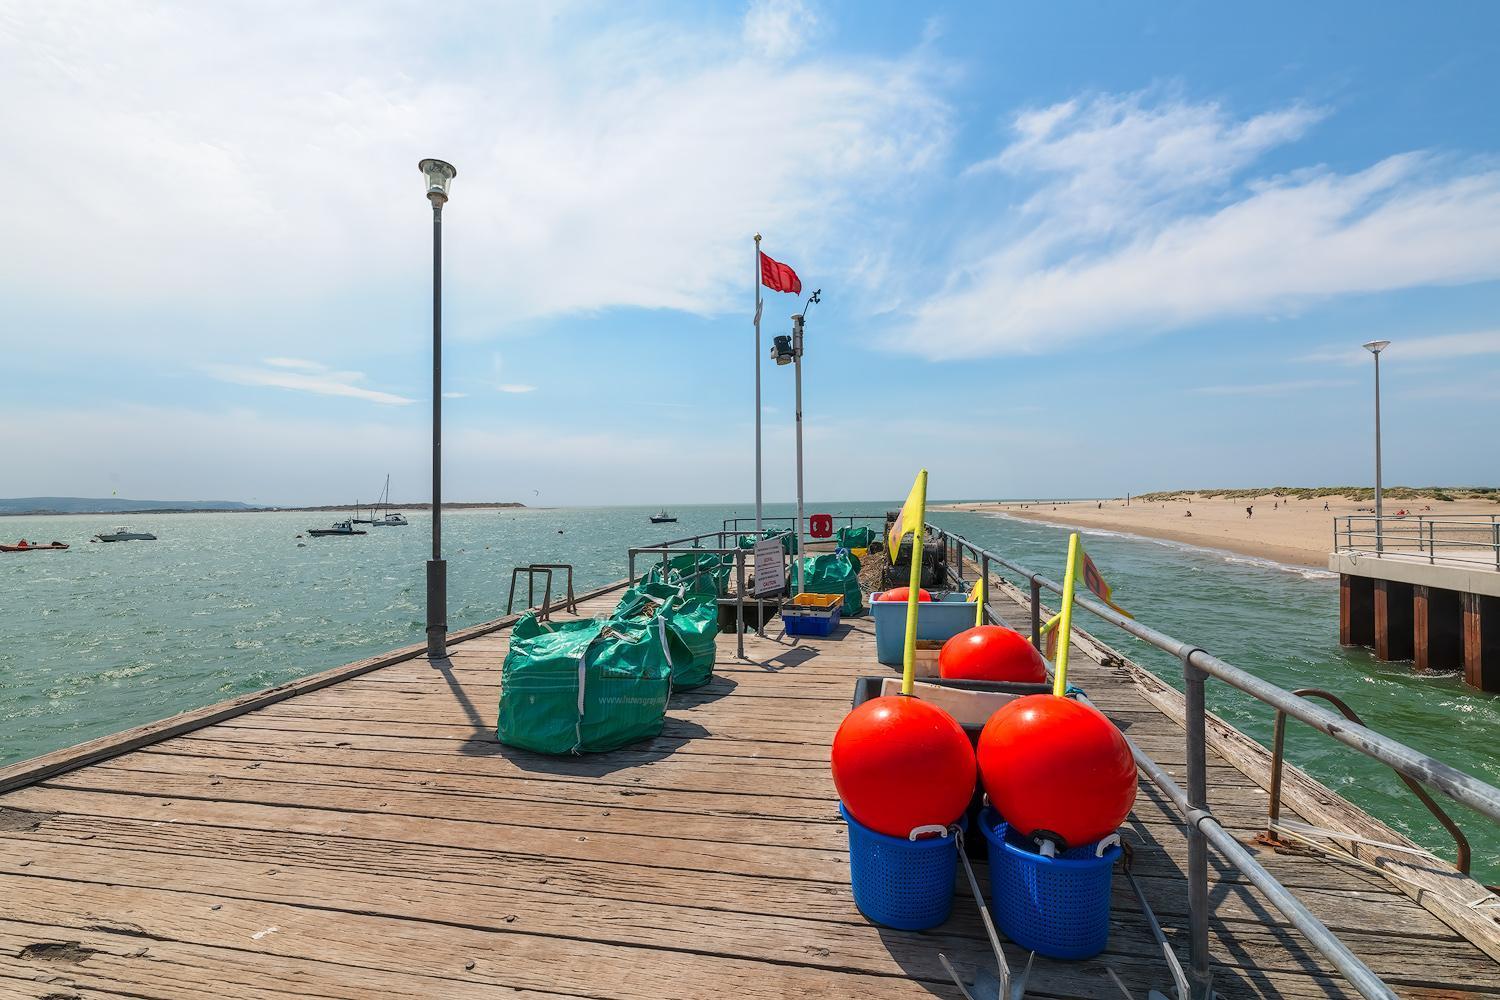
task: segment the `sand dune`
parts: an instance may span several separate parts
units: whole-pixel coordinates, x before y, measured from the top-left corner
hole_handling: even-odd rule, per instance
[[[970,503],[934,505],[933,509],[1002,513],[1026,519],[1119,531],[1222,549],[1297,565],[1327,568],[1335,516],[1373,512],[1372,502],[1340,496],[1297,499],[1270,493],[1251,498],[1211,498],[1195,492],[1183,492],[1170,499],[1133,500],[1127,505],[1123,499],[1054,502]],[[1500,514],[1500,503],[1486,500],[1441,501],[1429,495],[1385,500],[1387,518],[1404,509],[1411,515]]]

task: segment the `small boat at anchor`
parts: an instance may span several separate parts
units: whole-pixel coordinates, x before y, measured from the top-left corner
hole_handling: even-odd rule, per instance
[[[40,550],[47,550],[60,551],[69,549],[69,544],[54,541],[46,544],[29,542],[22,538],[15,544],[0,544],[0,552],[20,552]]]
[[[134,531],[130,526],[117,526],[113,532],[106,533],[102,532],[94,536],[93,540],[100,542],[114,542],[134,540],[158,540],[154,533]]]
[[[650,522],[654,524],[667,523],[676,523],[678,518],[664,509],[658,513],[650,516]]]
[[[321,537],[355,535],[364,535],[368,533],[363,530],[355,529],[351,520],[345,520],[334,523],[330,528],[322,529],[307,529],[307,534],[313,537]]]

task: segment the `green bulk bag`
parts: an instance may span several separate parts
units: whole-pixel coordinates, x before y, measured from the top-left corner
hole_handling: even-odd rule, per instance
[[[513,626],[509,651],[503,665],[497,736],[503,744],[547,754],[605,752],[660,734],[672,685],[672,670],[665,622],[656,618],[645,622],[590,620],[555,623],[539,622],[530,611]]]
[[[703,686],[712,679],[717,652],[716,639],[719,632],[717,599],[689,593],[685,587],[660,584],[647,584],[630,588],[611,614],[613,618],[636,621],[659,617],[665,620],[671,659],[673,688],[685,690]]]
[[[803,593],[842,594],[844,598],[841,614],[846,617],[864,615],[865,609],[859,578],[860,562],[855,556],[843,550],[832,553],[803,557],[802,566],[804,577]]]
[[[753,549],[759,538],[769,538],[778,536],[785,553],[789,555],[796,555],[798,551],[798,544],[795,531],[786,531],[786,529],[764,529],[760,536],[749,534],[739,536],[738,544],[741,549]]]
[[[874,537],[874,530],[868,526],[845,526],[838,529],[836,536],[836,544],[840,547],[852,549],[857,548],[869,549]]]
[[[645,575],[646,581],[675,584],[688,583],[691,589],[716,596],[726,588],[732,565],[716,553],[686,553],[674,557],[664,566],[660,563],[653,565]]]

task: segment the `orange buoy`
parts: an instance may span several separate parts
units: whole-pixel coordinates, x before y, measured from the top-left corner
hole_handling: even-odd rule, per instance
[[[999,814],[1024,836],[1053,838],[1061,848],[1083,846],[1113,833],[1128,816],[1137,791],[1136,767],[1126,740],[1112,722],[1094,708],[1071,699],[1039,693],[1017,699],[995,712],[983,729],[978,743],[977,760],[985,789]]]
[[[899,587],[883,592],[878,599],[883,602],[887,601],[894,602],[909,602],[910,587]],[[932,602],[931,593],[919,587],[918,596],[918,602]]]
[[[895,695],[876,698],[859,705],[847,715],[834,737],[831,756],[833,779],[843,805],[862,825],[891,836],[906,837],[915,828],[952,823],[964,813],[975,792],[976,764],[972,744],[960,725],[943,709],[913,697]]]
[[[1041,683],[1046,680],[1045,660],[1027,639],[1014,630],[999,625],[981,625],[959,633],[946,641],[939,653],[939,669],[941,678],[996,681]]]

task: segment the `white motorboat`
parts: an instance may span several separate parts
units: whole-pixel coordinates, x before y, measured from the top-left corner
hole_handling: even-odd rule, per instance
[[[93,537],[95,541],[104,542],[114,542],[134,540],[158,540],[154,533],[134,531],[130,526],[117,526],[113,532],[102,532]]]

